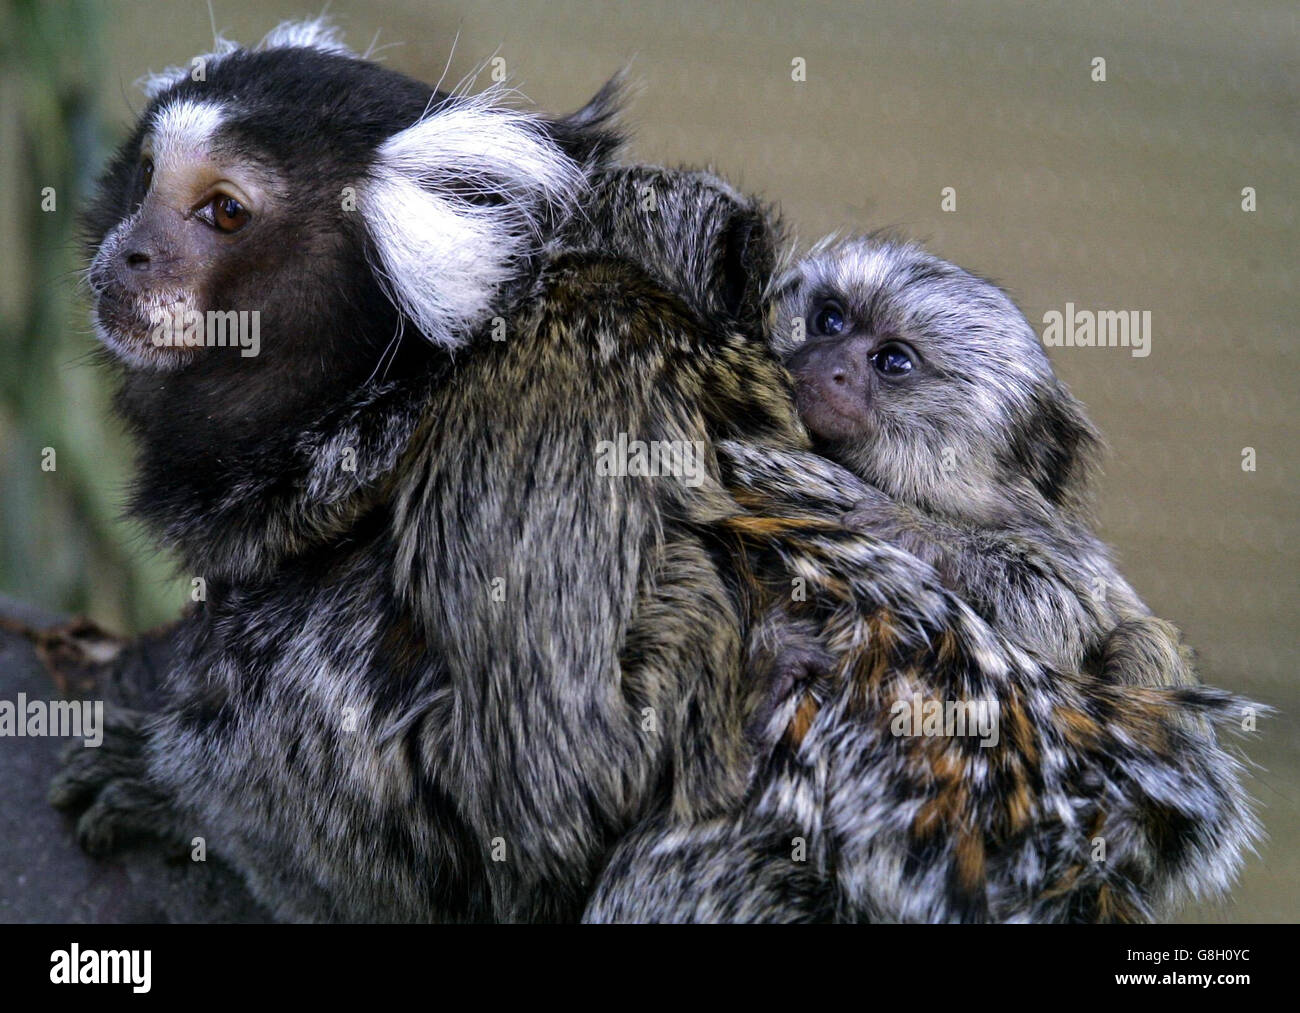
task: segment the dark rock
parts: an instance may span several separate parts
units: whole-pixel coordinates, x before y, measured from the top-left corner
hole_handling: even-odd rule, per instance
[[[73,837],[73,819],[54,810],[46,801],[46,790],[68,741],[59,738],[0,737],[0,860],[0,921],[21,923],[262,922],[271,920],[249,895],[241,880],[217,859],[195,862],[170,856],[161,849],[143,844],[106,861],[92,860],[79,850]],[[0,597],[0,700],[16,701],[20,692],[29,699],[58,700],[61,686],[73,693],[146,708],[154,695],[170,655],[166,628],[126,643],[85,622],[60,623],[60,618]]]

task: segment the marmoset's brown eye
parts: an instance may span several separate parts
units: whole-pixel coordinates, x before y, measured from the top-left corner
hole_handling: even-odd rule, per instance
[[[154,172],[154,164],[151,158],[145,157],[141,164],[141,173],[145,191],[150,188]]]
[[[225,195],[216,195],[207,206],[211,213],[212,224],[221,231],[231,233],[237,231],[245,226],[252,217],[244,206],[235,198]]]

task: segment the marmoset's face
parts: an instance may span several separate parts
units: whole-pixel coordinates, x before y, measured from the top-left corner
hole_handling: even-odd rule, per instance
[[[274,196],[283,182],[223,138],[223,110],[220,104],[179,100],[157,108],[147,116],[143,137],[127,151],[122,206],[134,209],[109,227],[90,265],[89,279],[94,296],[94,321],[100,341],[130,366],[165,371],[179,368],[212,349],[215,354],[242,347],[256,355],[251,336],[226,332],[226,345],[208,344],[207,310],[265,310],[265,300],[248,281],[259,272],[268,281],[277,274],[276,233],[284,234]],[[201,325],[203,342],[194,340]]]
[[[875,428],[875,410],[888,411],[881,401],[903,401],[916,396],[915,390],[928,366],[911,340],[892,333],[881,333],[854,314],[848,293],[813,293],[803,300],[807,337],[786,362],[795,380],[800,412],[810,431],[823,440],[868,440]]]
[[[1074,406],[1056,380],[1033,331],[1018,310],[997,287],[906,243],[862,238],[822,248],[798,263],[777,285],[772,345],[792,374],[800,416],[824,452],[896,498],[957,513],[990,514],[1006,485],[1020,481],[1046,486],[1055,480],[1046,469],[1069,465],[1068,430]],[[1067,420],[1057,428],[1045,417],[1058,407]]]
[[[184,77],[155,97],[101,180],[98,198],[84,217],[94,253],[88,272],[96,333],[107,349],[131,370],[170,372],[219,357],[249,372],[265,353],[320,359],[315,346],[323,321],[345,319],[347,310],[368,296],[354,290],[359,283],[378,291],[366,264],[355,199],[349,203],[383,139],[420,118],[433,98],[432,89],[368,63],[305,48],[227,54],[209,65],[201,82]]]

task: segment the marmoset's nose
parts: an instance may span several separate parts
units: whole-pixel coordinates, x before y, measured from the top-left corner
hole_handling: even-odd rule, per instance
[[[810,340],[798,349],[786,362],[795,382],[797,405],[804,423],[814,435],[829,439],[859,439],[869,421],[872,387],[870,358],[871,342],[866,336],[850,335]]]
[[[146,201],[141,219],[120,237],[113,259],[119,281],[129,287],[156,284],[161,276],[170,276],[177,268],[178,226],[182,224],[181,217],[165,207]]]
[[[862,336],[848,336],[808,341],[791,356],[787,366],[798,381],[818,387],[842,396],[865,398],[869,394],[867,379],[870,374],[870,340]]]

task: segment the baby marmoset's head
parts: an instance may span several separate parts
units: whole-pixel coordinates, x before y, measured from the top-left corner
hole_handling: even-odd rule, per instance
[[[793,376],[800,415],[823,452],[891,496],[935,512],[983,523],[1000,523],[1031,512],[1084,509],[1092,461],[1100,442],[1082,407],[1056,377],[1032,327],[1003,291],[992,284],[905,241],[875,235],[823,241],[774,281],[772,345]]]

